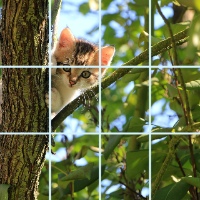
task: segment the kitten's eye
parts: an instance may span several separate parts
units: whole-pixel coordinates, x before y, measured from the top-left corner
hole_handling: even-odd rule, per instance
[[[91,74],[91,72],[87,71],[83,71],[81,75],[83,78],[89,78]]]
[[[62,69],[66,72],[71,72],[71,68],[64,68]]]

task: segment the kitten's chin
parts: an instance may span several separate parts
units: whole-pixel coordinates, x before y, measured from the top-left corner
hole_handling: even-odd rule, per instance
[[[73,90],[77,89],[76,85],[67,84],[69,85],[67,86],[71,89],[75,89]]]

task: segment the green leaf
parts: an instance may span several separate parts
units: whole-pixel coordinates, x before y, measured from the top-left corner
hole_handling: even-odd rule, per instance
[[[176,88],[170,84],[167,84],[167,87],[169,95],[172,99],[172,97],[177,97],[178,96],[178,92],[177,88]]]
[[[144,119],[136,117],[131,117],[127,123],[126,123],[124,127],[123,132],[141,132],[143,129],[143,127],[145,124],[146,123]]]
[[[0,184],[0,200],[8,200],[8,189],[10,186],[11,185],[4,184]]]
[[[77,170],[70,172],[66,177],[66,175],[61,178],[60,177],[60,181],[65,181],[76,180],[83,179],[85,178],[90,179],[91,173],[91,171],[94,165],[94,163],[90,163],[85,166],[81,167],[80,166]]]
[[[200,89],[200,80],[195,80],[190,82],[189,82],[185,84],[187,89],[190,90]]]
[[[97,166],[93,168],[91,172],[91,178],[89,181],[88,179],[76,180],[74,182],[74,192],[77,192],[90,185],[96,181],[100,180],[99,179],[99,166],[98,168]],[[70,194],[71,192],[71,190],[69,186],[65,189],[65,194]],[[103,174],[105,170],[106,165],[102,165],[101,168],[101,173]]]
[[[161,7],[163,7],[163,6],[167,5],[173,1],[169,0],[162,0],[161,3]]]
[[[190,25],[189,35],[190,37],[189,38],[188,45],[186,51],[187,59],[189,59],[193,60],[196,56],[196,51],[200,49],[200,26],[199,22],[200,18],[200,14],[198,14],[193,20],[191,26]]]
[[[169,185],[157,191],[154,198],[152,199],[155,200],[179,200],[183,199],[190,187],[191,186],[187,183],[183,181],[179,181],[179,182]]]
[[[149,5],[149,4],[148,0],[141,0],[143,1],[139,0],[136,0],[134,1],[136,6],[143,6],[141,7],[145,6],[148,7]]]
[[[101,8],[106,10],[112,1],[113,0],[108,0],[104,1],[101,1],[102,6],[103,7]]]
[[[121,188],[122,189],[120,189],[109,194],[109,196],[117,199],[123,199],[123,195],[124,197],[125,190]]]
[[[149,42],[149,34],[147,32],[143,31],[142,31],[139,37],[138,44],[139,47],[143,46],[143,44],[142,46],[143,42]]]
[[[182,0],[176,0],[177,2],[184,6],[189,7],[193,7],[194,9],[194,1]]]
[[[105,148],[104,153],[104,158],[107,160],[108,159],[110,155],[118,144],[119,144],[121,139],[123,136],[124,135],[110,135],[109,140]]]
[[[190,177],[185,177],[181,179],[183,181],[198,188],[200,188],[200,178]]]
[[[88,3],[84,3],[80,5],[79,10],[79,11],[85,15],[86,14],[90,11],[90,8]]]
[[[126,174],[129,179],[134,179],[139,176],[146,171],[147,174],[148,170],[148,166],[149,158],[148,150],[142,150],[138,151],[133,151],[127,152],[126,157],[126,168],[127,166]]]
[[[75,160],[83,158],[87,153],[87,152],[89,148],[88,146],[84,145],[81,147],[81,149],[78,153],[75,158]]]

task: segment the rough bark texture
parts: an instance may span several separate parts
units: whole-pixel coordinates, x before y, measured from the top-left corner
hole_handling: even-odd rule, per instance
[[[3,73],[2,79],[3,91],[3,101],[2,108],[3,112],[2,119],[2,131],[5,132],[48,132],[48,109],[45,103],[45,94],[47,90],[48,80],[47,72],[45,69],[23,68],[25,69],[10,68],[8,69],[2,69]]]
[[[0,184],[7,184],[10,186],[8,190],[8,200],[33,200],[37,199],[38,182],[40,176],[41,170],[44,164],[45,156],[48,145],[47,146],[48,141],[48,137],[44,135],[0,135]]]
[[[48,61],[48,1],[49,0],[3,0],[2,13],[2,28],[1,32],[2,38],[2,64],[5,65],[47,65]]]

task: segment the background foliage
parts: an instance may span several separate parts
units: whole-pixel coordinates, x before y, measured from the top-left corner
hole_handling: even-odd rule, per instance
[[[157,65],[161,66],[182,65],[189,65],[191,66],[200,64],[200,56],[199,52],[200,48],[200,27],[200,2],[195,0],[188,2],[180,0],[174,1],[164,0],[160,1],[154,0],[152,3],[152,20],[151,29],[152,35],[151,39],[152,45],[156,44],[160,41],[171,36],[176,34],[184,30],[189,27],[189,33],[188,31],[189,38],[185,43],[181,44],[181,40],[179,44],[176,43],[175,48],[172,49],[153,57],[152,65],[157,66]],[[162,17],[158,11],[158,7],[159,7],[163,15]],[[157,2],[161,3],[158,5]]]
[[[155,193],[155,190],[152,191],[153,195],[153,200],[167,199],[168,200],[178,199],[182,200],[191,199],[199,199],[200,180],[199,171],[199,165],[200,159],[199,152],[199,135],[185,135],[179,136],[179,142],[175,146],[174,151],[170,146],[170,141],[174,136],[170,135],[164,136],[158,135],[154,135],[154,139],[152,142],[152,160],[151,164],[152,168],[152,178],[153,188],[155,183],[155,179],[159,177],[162,174],[161,179],[159,183],[159,188]],[[166,168],[163,175],[162,173],[162,167]],[[167,157],[171,160],[166,164]]]
[[[177,75],[178,69],[170,69],[164,68],[162,69],[156,69],[152,70],[152,91],[151,95],[152,111],[152,121],[154,125],[153,131],[166,132],[173,132],[173,129],[175,129],[183,132],[185,127],[187,126],[186,115],[191,116],[193,123],[200,123],[200,86],[200,68],[188,68],[180,69],[184,82],[186,89],[184,89],[181,83],[181,77],[179,73]],[[189,98],[185,101],[184,95],[184,90]],[[187,112],[184,112],[186,108],[186,103],[190,104]],[[195,132],[199,130],[198,126],[197,128],[193,130]]]
[[[96,170],[99,165],[98,155],[101,159],[102,182],[101,189],[103,199],[146,199],[149,193],[148,189],[149,173],[148,169],[149,151],[149,135],[139,135],[140,132],[152,132],[151,173],[153,186],[157,177],[161,177],[160,186],[153,195],[155,199],[162,199],[168,195],[168,199],[179,199],[198,198],[199,179],[198,158],[199,145],[198,136],[191,137],[187,135],[180,137],[175,145],[170,146],[173,133],[178,131],[193,132],[199,132],[200,128],[199,124],[200,120],[199,111],[200,99],[199,83],[200,71],[197,67],[181,69],[183,83],[180,76],[175,76],[176,70],[156,67],[151,70],[152,83],[151,98],[151,119],[152,123],[151,130],[148,125],[148,90],[149,80],[148,71],[140,74],[128,74],[102,91],[101,101],[102,117],[102,127],[98,127],[98,102],[95,98],[74,112],[70,119],[65,121],[65,142],[57,136],[55,151],[60,155],[66,155],[66,151],[70,154],[68,164],[66,159],[53,162],[52,175],[54,184],[52,187],[56,198],[64,198],[67,190],[63,191],[63,183],[58,181],[61,177],[57,176],[62,169],[70,174],[72,170],[76,172],[80,169],[72,162],[78,154],[84,156],[84,161],[80,158],[82,167],[94,162],[94,166],[88,169]],[[115,45],[116,53],[112,63],[113,67],[108,67],[107,76],[115,71],[115,66],[119,66],[133,58],[148,48],[149,35],[148,1],[139,1],[105,0],[101,1],[102,9],[102,45]],[[174,16],[177,12],[172,1],[158,1],[162,11],[170,24],[173,34],[177,33],[190,26],[188,43],[175,48],[178,56],[178,63],[182,65],[199,65],[199,24],[198,9],[194,6],[188,10],[196,14],[191,19],[192,23],[183,21],[182,14]],[[157,12],[155,2],[152,1],[152,20],[151,29],[152,35],[151,39],[152,45],[158,45],[159,41],[169,37],[169,28]],[[74,199],[98,199],[98,182],[96,178],[95,181],[86,185],[83,190],[70,191],[67,195],[74,194]],[[78,13],[85,17],[95,13],[98,9],[98,1],[92,0],[81,2],[74,13]],[[172,65],[174,57],[174,50],[163,52],[152,58],[152,64],[161,66]],[[98,33],[98,23],[92,25],[88,24],[85,36],[88,40]],[[94,133],[98,133],[99,129],[104,132],[101,136],[101,154],[95,153],[90,150],[92,145],[98,148],[98,137]],[[76,184],[82,185],[84,180],[91,181],[91,175],[87,177],[83,177],[79,180],[74,179]],[[136,135],[121,135],[122,132],[137,132]],[[192,118],[192,124],[188,124],[186,113]],[[170,154],[171,160],[165,166],[164,162]],[[187,10],[187,7],[179,7],[182,12]],[[139,65],[148,65],[148,62],[144,61]],[[163,174],[161,170],[164,166],[167,170]],[[73,133],[76,133],[76,137],[71,139]],[[185,92],[189,100],[185,100]],[[196,36],[198,41],[192,40]],[[189,109],[185,106],[189,102]],[[106,132],[113,132],[113,134],[106,134]],[[188,180],[188,176],[195,178]],[[63,148],[65,153],[60,153]],[[186,84],[186,89],[182,86]],[[55,165],[59,167],[54,169]]]

